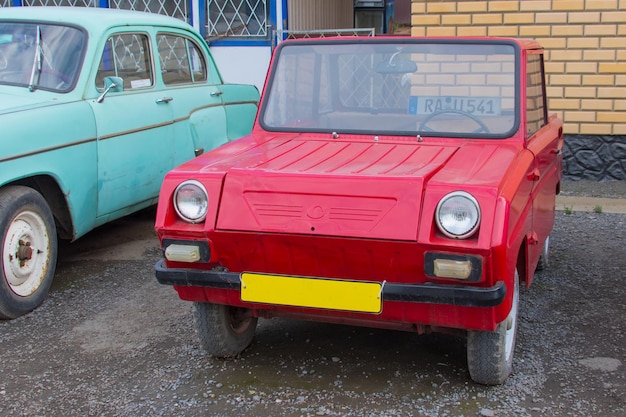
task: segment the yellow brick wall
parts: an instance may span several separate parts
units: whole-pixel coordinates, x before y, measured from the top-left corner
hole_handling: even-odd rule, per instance
[[[490,36],[535,38],[544,46],[550,111],[557,113],[563,118],[565,133],[597,135],[626,135],[626,0],[499,0],[483,1],[461,0],[412,0],[411,20],[412,36]]]

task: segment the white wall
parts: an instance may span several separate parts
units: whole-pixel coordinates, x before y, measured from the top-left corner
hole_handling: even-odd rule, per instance
[[[210,49],[216,63],[225,82],[234,83],[255,84],[261,93],[262,91],[271,56],[271,48],[268,46],[212,46]]]

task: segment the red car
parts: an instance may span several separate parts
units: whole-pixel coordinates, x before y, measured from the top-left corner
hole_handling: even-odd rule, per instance
[[[173,286],[180,298],[195,303],[195,322],[203,346],[212,356],[236,356],[252,342],[258,318],[285,317],[420,332],[457,332],[467,336],[467,361],[471,379],[482,384],[502,384],[511,373],[518,317],[519,285],[531,286],[535,269],[545,266],[562,172],[563,122],[548,113],[542,48],[536,41],[495,38],[433,38],[377,37],[293,40],[281,43],[275,52],[252,133],[183,164],[166,175],[160,194],[156,226],[165,259],[156,264],[157,281]]]

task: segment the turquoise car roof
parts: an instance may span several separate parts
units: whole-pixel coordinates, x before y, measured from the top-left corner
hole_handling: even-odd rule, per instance
[[[38,6],[36,7],[6,7],[0,8],[0,20],[33,20],[44,22],[66,23],[84,27],[90,32],[97,33],[112,27],[131,25],[174,26],[186,28],[192,28],[186,22],[172,17],[153,13],[124,10],[89,7],[80,7]]]

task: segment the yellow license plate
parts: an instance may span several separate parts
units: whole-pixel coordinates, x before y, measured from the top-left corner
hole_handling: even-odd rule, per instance
[[[242,301],[281,305],[373,313],[380,313],[382,304],[380,283],[313,278],[271,275],[247,273],[241,273],[241,297]]]

